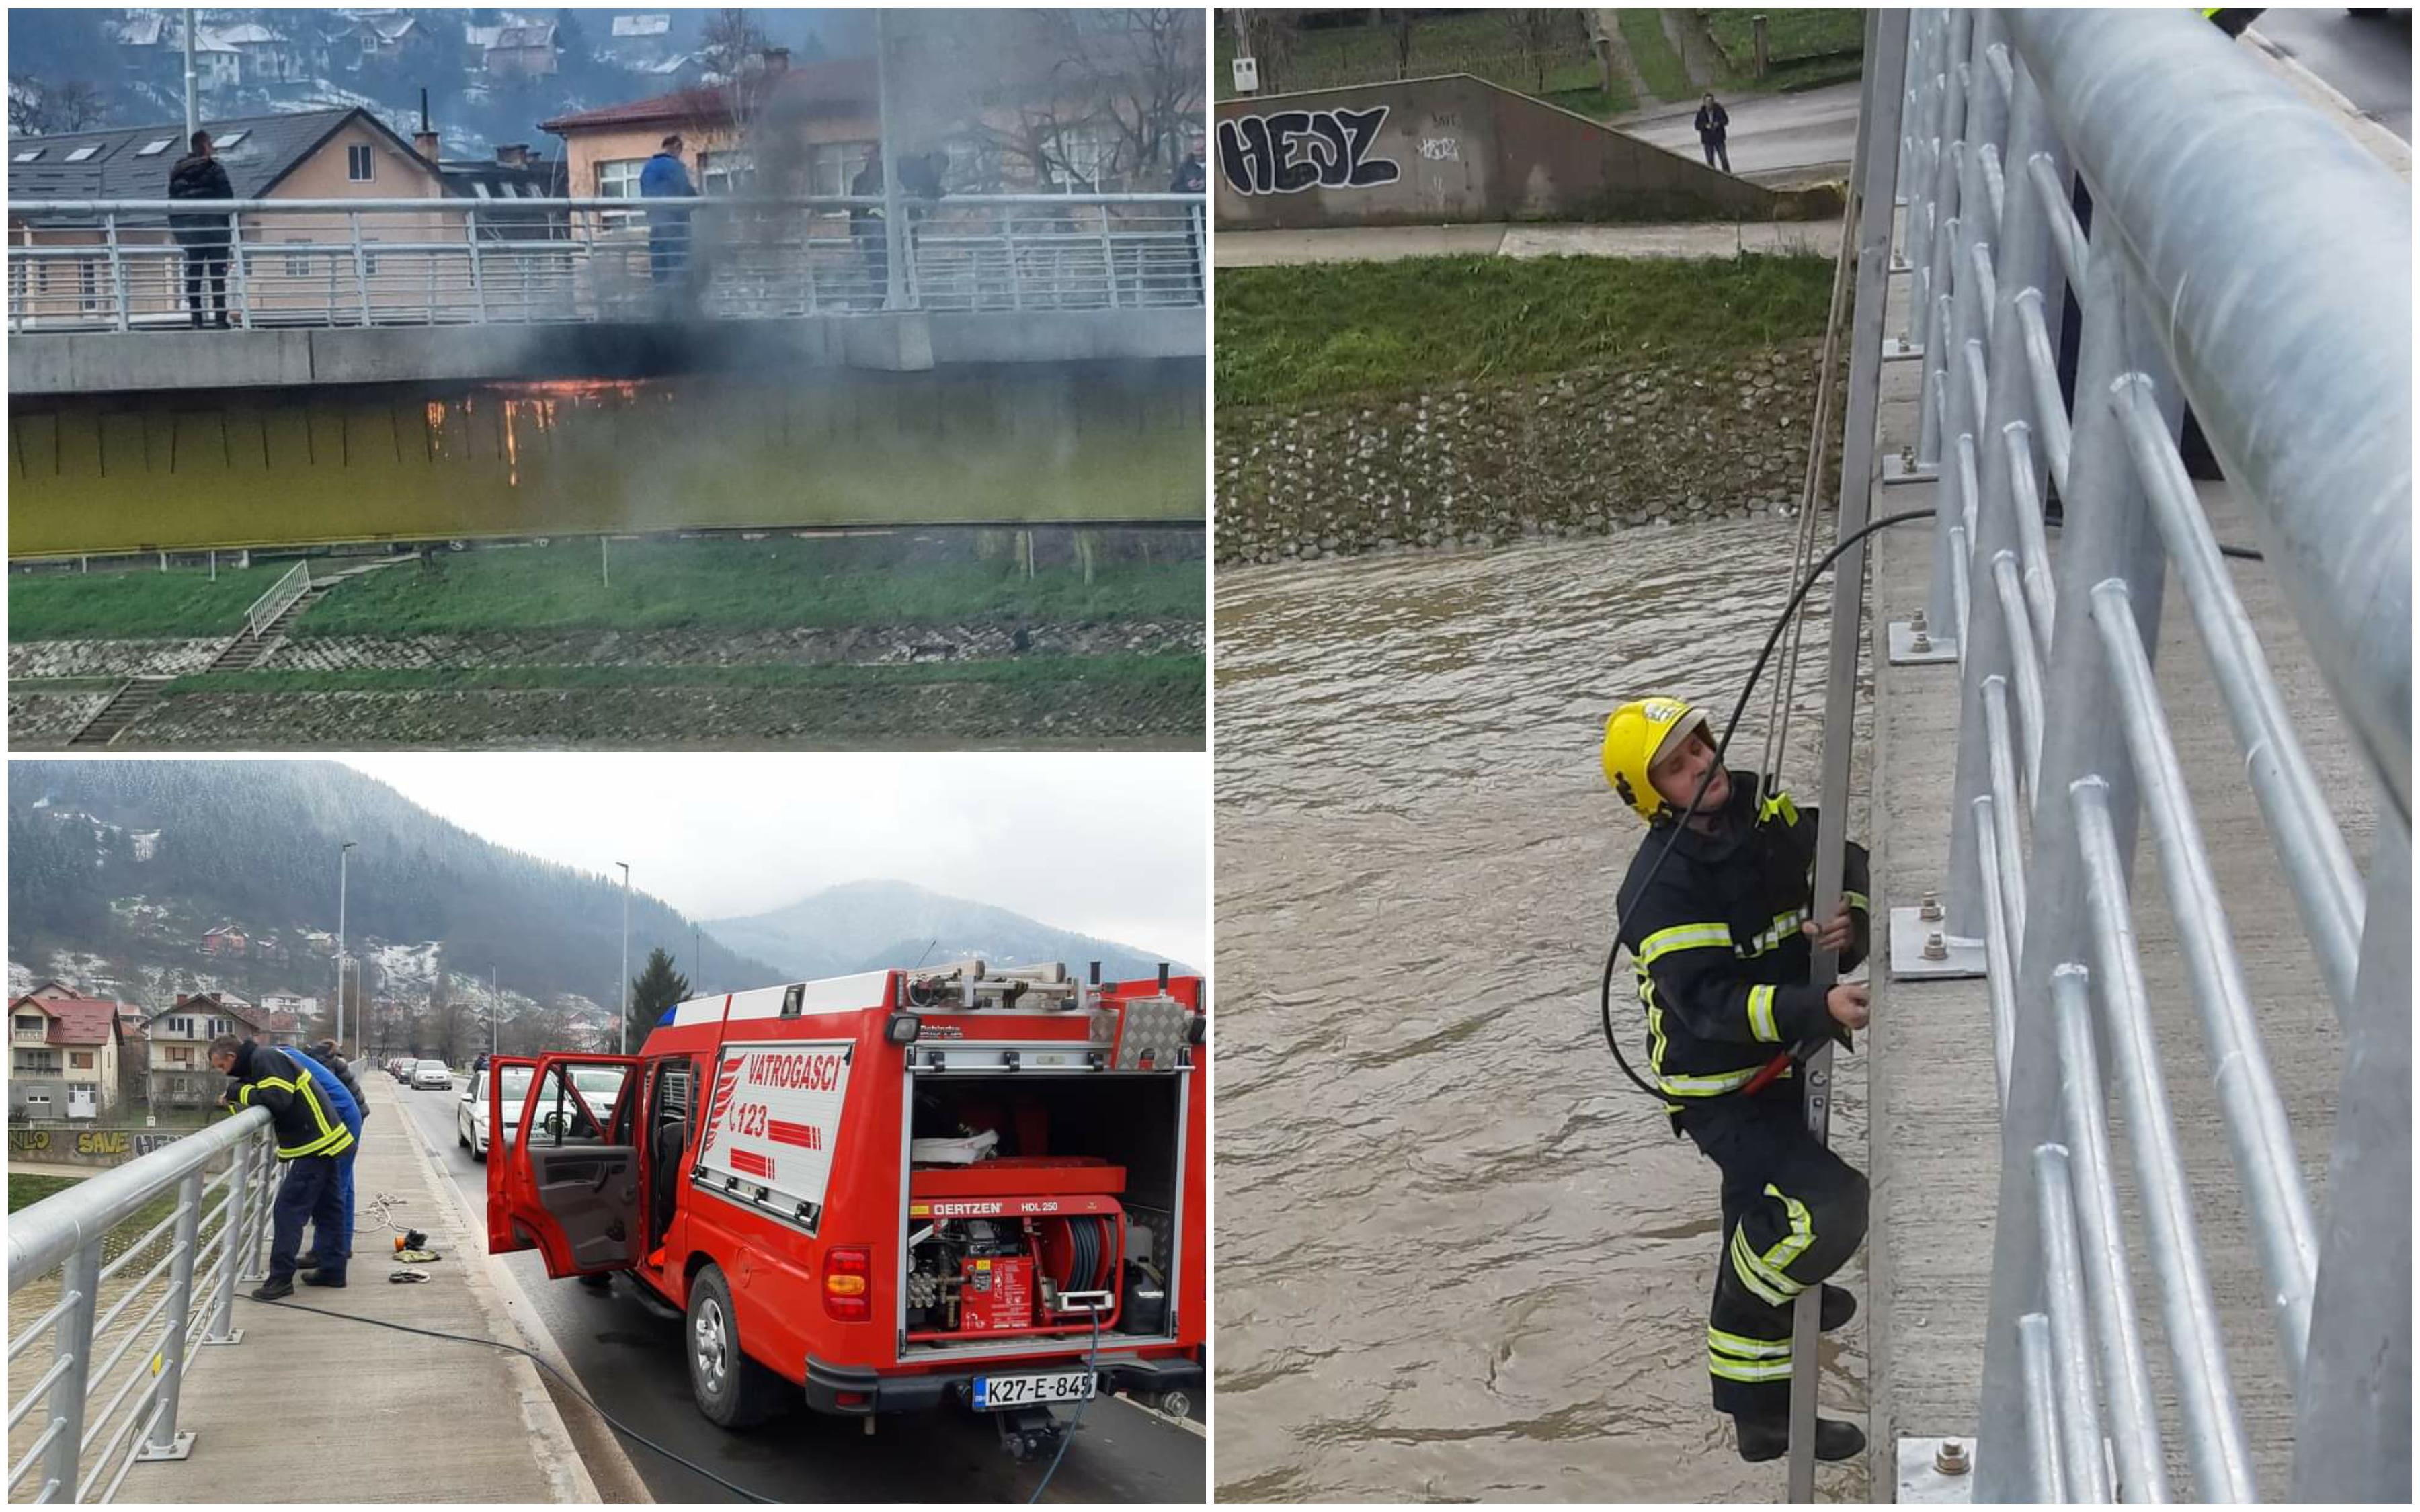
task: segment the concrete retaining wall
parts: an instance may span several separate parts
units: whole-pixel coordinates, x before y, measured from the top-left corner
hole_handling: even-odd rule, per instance
[[[1579,369],[1538,378],[1459,384],[1406,398],[1221,410],[1217,419],[1217,554],[1222,565],[1346,555],[1391,546],[1490,545],[1529,534],[1593,534],[1621,526],[1734,517],[1795,503],[1801,489],[1821,347],[1809,340],[1712,368],[1677,363]]]
[[[1803,219],[1838,215],[1840,202],[1834,190],[1776,191],[1736,178],[1601,124],[1467,74],[1453,75],[1219,102],[1217,108],[1215,211],[1218,229],[1249,230],[1564,220],[1648,222]]]
[[[171,1144],[188,1131],[114,1127],[95,1128],[10,1128],[8,1134],[8,1160],[39,1165],[113,1167]]]

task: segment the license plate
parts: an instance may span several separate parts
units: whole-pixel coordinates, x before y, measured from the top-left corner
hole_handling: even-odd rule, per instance
[[[990,1411],[1079,1402],[1094,1396],[1095,1377],[1089,1371],[1079,1370],[975,1379],[973,1405],[977,1410]]]

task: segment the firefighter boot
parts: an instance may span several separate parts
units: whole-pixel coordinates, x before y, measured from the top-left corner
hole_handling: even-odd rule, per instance
[[[1735,1418],[1741,1458],[1751,1463],[1772,1460],[1787,1454],[1791,1445],[1788,1417],[1753,1417],[1742,1415]],[[1837,1420],[1819,1419],[1816,1427],[1815,1458],[1822,1461],[1846,1460],[1863,1451],[1866,1445],[1866,1435],[1855,1425]]]
[[[1854,1318],[1857,1308],[1856,1298],[1845,1288],[1825,1283],[1822,1286],[1820,1310],[1820,1330],[1826,1333],[1836,1331]]]

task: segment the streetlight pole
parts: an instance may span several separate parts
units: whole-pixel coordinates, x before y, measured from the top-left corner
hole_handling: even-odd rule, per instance
[[[628,863],[616,861],[623,873],[623,915],[621,965],[621,1010],[619,1017],[618,1037],[619,1054],[628,1055],[628,1016],[629,1004],[628,943],[629,870]]]
[[[891,106],[889,44],[886,9],[876,8],[877,130],[883,168],[884,222],[886,285],[880,295],[884,310],[896,310],[905,306],[905,281],[903,263],[911,247],[902,219],[902,204]]]
[[[184,104],[186,146],[190,150],[192,136],[198,128],[196,94],[197,82],[195,57],[195,11],[187,7],[182,12]]]
[[[349,853],[358,842],[345,841],[340,848],[339,929],[336,971],[335,1038],[341,1047],[345,1041],[345,970],[347,959],[347,898],[349,876]]]
[[[491,963],[491,1003],[489,1012],[491,1027],[491,1057],[500,1056],[500,1029],[502,1014],[502,1002],[498,985],[499,968]]]

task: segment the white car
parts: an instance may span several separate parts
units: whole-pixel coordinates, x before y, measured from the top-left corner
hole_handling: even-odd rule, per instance
[[[413,1089],[451,1089],[453,1083],[452,1073],[443,1061],[431,1059],[422,1059],[413,1068],[410,1084]]]
[[[489,1088],[483,1078],[469,1085],[458,1105],[458,1143],[472,1150],[475,1160],[485,1161],[489,1155],[491,1140]],[[514,1138],[531,1083],[531,1067],[505,1067],[501,1073],[501,1110],[504,1122],[503,1140],[509,1145]]]

